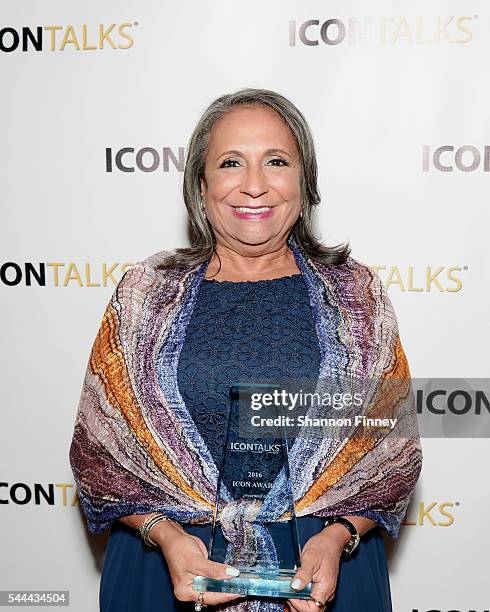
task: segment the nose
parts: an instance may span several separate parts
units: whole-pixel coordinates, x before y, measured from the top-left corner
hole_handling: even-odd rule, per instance
[[[247,164],[247,165],[243,174],[240,187],[240,191],[249,195],[255,199],[268,191],[268,185],[267,178],[260,163],[254,164]]]

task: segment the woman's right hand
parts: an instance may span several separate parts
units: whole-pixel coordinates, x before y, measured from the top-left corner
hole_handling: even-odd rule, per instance
[[[180,601],[197,601],[199,592],[193,589],[192,583],[195,576],[199,575],[222,580],[238,576],[238,570],[229,565],[211,561],[208,558],[207,549],[203,541],[198,537],[187,533],[181,525],[170,521],[161,521],[151,529],[151,539],[160,546],[166,560],[172,580],[174,596]],[[205,605],[215,605],[228,602],[245,596],[239,594],[231,593],[215,593],[206,591],[203,598]],[[226,572],[227,568],[230,573]]]

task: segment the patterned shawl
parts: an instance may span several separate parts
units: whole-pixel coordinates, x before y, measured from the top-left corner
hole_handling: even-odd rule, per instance
[[[208,262],[193,267],[162,270],[158,266],[169,252],[161,251],[128,269],[118,284],[108,304],[90,354],[74,428],[69,457],[79,497],[91,533],[101,533],[119,517],[160,510],[181,523],[211,523],[218,475],[217,467],[178,391],[177,366],[187,327]],[[368,393],[378,401],[366,402],[366,416],[383,404],[383,413],[398,416],[398,424],[390,432],[373,436],[353,436],[351,431],[340,431],[339,435],[312,439],[297,437],[290,452],[290,472],[297,516],[363,515],[376,520],[391,536],[396,538],[421,469],[422,457],[408,363],[400,340],[395,312],[379,276],[366,265],[350,257],[339,266],[315,263],[303,253],[290,234],[288,242],[307,286],[320,349],[320,378],[343,378],[375,381]],[[283,503],[284,482],[280,474],[254,519],[288,519]],[[226,610],[247,610],[258,609],[258,600],[227,605]],[[393,393],[382,393],[383,382],[395,379],[407,381]],[[282,605],[261,603],[260,610],[283,610]],[[229,504],[236,503],[224,491]]]

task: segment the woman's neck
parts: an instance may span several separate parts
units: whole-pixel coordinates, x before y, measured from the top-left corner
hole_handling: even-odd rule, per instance
[[[216,253],[212,257],[205,274],[205,278],[212,278],[216,280],[227,281],[265,280],[282,277],[300,272],[295,260],[294,255],[285,242],[277,250],[261,253],[256,255],[242,254],[218,243],[215,249]]]

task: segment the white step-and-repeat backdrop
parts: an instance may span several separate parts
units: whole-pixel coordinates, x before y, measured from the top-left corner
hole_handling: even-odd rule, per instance
[[[89,535],[78,502],[67,455],[87,359],[107,301],[126,267],[157,251],[187,242],[181,186],[186,143],[203,109],[217,96],[244,87],[266,87],[291,98],[310,122],[317,149],[322,200],[317,217],[318,232],[328,244],[349,240],[354,258],[377,267],[397,311],[401,337],[414,377],[483,378],[489,376],[488,325],[489,300],[488,263],[490,136],[488,63],[490,55],[490,5],[482,0],[331,1],[251,0],[242,3],[219,1],[85,1],[3,2],[0,14],[1,134],[0,161],[2,218],[0,276],[2,319],[0,463],[0,589],[69,590],[72,611],[95,612],[106,537]],[[489,440],[482,438],[423,439],[424,467],[398,540],[387,541],[395,612],[490,611],[490,587],[488,575]]]

